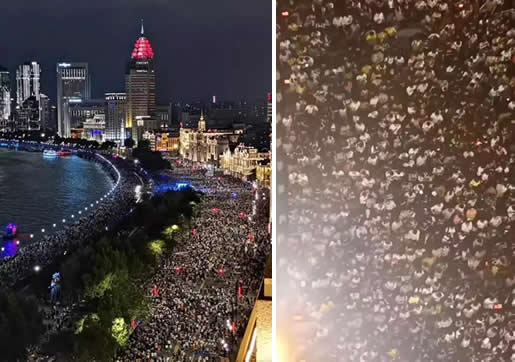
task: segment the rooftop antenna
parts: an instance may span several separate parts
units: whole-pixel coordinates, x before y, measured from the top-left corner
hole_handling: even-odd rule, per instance
[[[144,28],[143,19],[141,19],[141,35],[144,35]]]

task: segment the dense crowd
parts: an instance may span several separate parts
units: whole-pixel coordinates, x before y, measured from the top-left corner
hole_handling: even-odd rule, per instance
[[[162,360],[172,356],[174,361],[212,361],[219,361],[220,356],[228,356],[235,351],[244,332],[262,279],[265,262],[271,251],[270,237],[266,225],[267,220],[252,212],[256,194],[265,192],[247,183],[225,177],[206,177],[203,170],[193,168],[184,161],[182,165],[177,165],[171,173],[175,182],[186,182],[203,193],[202,200],[195,208],[191,226],[171,255],[165,257],[154,277],[146,282],[153,305],[153,311],[151,320],[138,326],[130,337],[129,344],[118,356],[119,361]]]
[[[278,2],[277,41],[278,203],[289,216],[280,220],[291,234],[281,234],[278,247],[279,275],[278,302],[279,334],[296,340],[292,352],[305,361],[515,361],[515,279],[514,266],[515,192],[514,176],[515,71],[515,21],[512,3],[508,0],[451,1],[447,0],[294,0]]]
[[[118,159],[108,160],[102,156],[91,153],[83,153],[80,157],[85,157],[103,165],[105,169],[113,178],[113,185],[118,185],[98,202],[88,207],[75,216],[75,222],[67,224],[64,229],[52,234],[49,233],[19,249],[14,256],[0,260],[0,279],[4,285],[11,286],[35,272],[35,267],[42,268],[52,263],[58,255],[62,255],[81,244],[98,236],[110,226],[119,222],[130,209],[135,201],[135,186],[142,182],[133,171],[132,167],[125,161]],[[115,166],[114,169],[108,162]]]

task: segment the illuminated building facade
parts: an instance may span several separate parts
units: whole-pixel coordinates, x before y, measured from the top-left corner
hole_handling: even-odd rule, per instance
[[[248,323],[237,355],[236,362],[268,362],[272,361],[272,319],[273,315],[272,310],[272,260],[270,255],[268,260],[264,275],[264,279],[262,284]]]
[[[16,114],[16,129],[21,131],[41,130],[40,115],[40,111],[39,102],[34,95],[23,101],[23,104],[18,108]]]
[[[126,137],[125,128],[126,104],[126,93],[105,93],[105,139],[109,141],[120,143],[122,146]]]
[[[90,81],[90,77],[87,63],[59,63],[57,66],[57,114],[58,134],[63,137],[70,137],[72,128],[77,126],[71,124],[73,118],[66,112],[66,108],[71,106],[75,103],[89,100],[91,96]]]
[[[171,133],[167,132],[164,132],[155,134],[155,151],[166,152],[178,152],[180,145],[180,137]]]
[[[240,144],[235,149],[232,153],[228,148],[222,155],[220,165],[225,173],[244,180],[248,180],[252,175],[257,174],[256,170],[260,162],[270,160],[271,156],[270,153],[260,153],[257,149]]]
[[[260,162],[258,164],[256,168],[256,179],[257,181],[259,186],[264,187],[270,188],[271,186],[271,178],[272,172],[271,165],[271,161],[269,158],[268,160]]]
[[[96,114],[91,118],[86,120],[83,124],[83,133],[81,138],[101,143],[105,141],[104,135],[105,131],[105,114]]]
[[[233,130],[224,130],[208,129],[202,112],[197,129],[189,128],[180,128],[180,155],[184,158],[194,162],[206,163],[210,163],[216,166],[219,165],[221,156],[233,145],[237,143],[243,131]]]
[[[9,73],[7,69],[0,66],[0,130],[6,130],[9,119],[11,115],[11,93]]]
[[[40,109],[40,114],[41,130],[45,130],[49,128],[50,118],[50,101],[48,96],[44,94],[40,94],[40,99],[39,103]]]
[[[65,120],[70,124],[71,128],[81,128],[86,120],[93,118],[96,114],[104,114],[105,110],[105,101],[102,99],[95,99],[83,100],[79,98],[69,98],[65,103],[64,112]]]
[[[36,62],[33,61],[19,66],[16,73],[17,91],[17,105],[22,106],[23,102],[31,96],[35,96],[38,103],[40,99],[40,65]]]
[[[133,139],[137,142],[145,131],[153,130],[155,121],[156,101],[156,84],[154,68],[153,64],[154,54],[152,47],[148,39],[144,35],[143,22],[141,28],[141,35],[137,40],[134,47],[126,76],[126,100],[127,104],[125,122],[126,120],[126,130],[130,132]],[[144,122],[143,124],[138,124],[137,119]]]

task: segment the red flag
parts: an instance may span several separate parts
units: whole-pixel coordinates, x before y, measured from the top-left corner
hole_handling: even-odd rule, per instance
[[[131,325],[133,329],[135,329],[137,325],[135,320],[132,320]]]
[[[238,297],[241,298],[243,294],[242,293],[242,287],[240,287],[242,286],[238,287]]]
[[[249,233],[248,236],[249,241],[251,242],[255,239],[254,238],[253,234]]]
[[[193,229],[193,235],[196,236],[197,236],[197,234],[196,229]]]
[[[153,294],[154,296],[158,296],[159,288],[158,289],[157,285],[154,284],[153,289]]]

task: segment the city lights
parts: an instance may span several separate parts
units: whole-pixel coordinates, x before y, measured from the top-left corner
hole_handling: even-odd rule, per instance
[[[265,218],[257,210],[258,191],[271,185],[256,176],[256,167],[271,167],[270,145],[263,142],[260,137],[269,137],[272,121],[267,125],[266,89],[258,102],[236,101],[204,103],[156,104],[156,81],[162,72],[153,66],[171,63],[154,62],[154,51],[144,32],[143,23],[132,53],[127,52],[124,85],[117,94],[92,87],[91,67],[68,50],[51,49],[52,56],[65,62],[53,63],[58,96],[49,103],[49,97],[41,93],[39,71],[36,83],[26,86],[20,71],[16,75],[17,84],[16,99],[8,99],[17,111],[7,117],[3,111],[4,78],[0,78],[0,133],[7,127],[7,141],[0,137],[0,147],[14,148],[43,163],[44,167],[30,167],[31,183],[39,183],[36,193],[28,192],[41,208],[27,207],[37,218],[19,218],[21,243],[10,234],[2,248],[4,285],[16,288],[37,282],[37,291],[48,291],[51,297],[36,301],[47,326],[39,334],[34,347],[36,351],[55,333],[59,335],[68,328],[66,317],[73,316],[77,329],[69,335],[76,349],[63,353],[63,360],[74,360],[78,351],[89,361],[105,354],[103,338],[114,339],[120,346],[113,355],[113,359],[129,359],[155,348],[138,342],[145,337],[139,325],[146,322],[137,312],[129,320],[118,313],[118,304],[130,311],[141,311],[140,302],[150,297],[152,304],[167,299],[183,312],[172,315],[158,315],[158,309],[149,309],[152,319],[158,319],[157,329],[167,325],[175,344],[159,344],[156,352],[168,353],[175,347],[197,359],[213,359],[216,355],[245,356],[251,340],[255,352],[255,333],[240,349],[240,331],[251,334],[249,317],[264,282],[259,269],[270,252]],[[221,159],[224,152],[232,153],[235,147],[250,156],[243,167],[236,157],[230,161],[241,166],[231,174]],[[195,337],[194,329],[181,327],[200,323],[213,330],[197,338],[202,351],[191,351],[186,348]],[[153,237],[144,240],[152,255],[135,256],[142,229]],[[140,265],[153,280],[148,291],[138,287]],[[204,287],[203,277],[228,290],[214,293]],[[28,336],[15,334],[21,341],[11,346],[26,350]],[[30,317],[20,322],[23,330],[32,331]],[[50,182],[35,171],[48,169],[52,176]],[[184,134],[188,134],[192,147],[184,153]],[[80,303],[68,303],[67,295],[79,296]],[[87,50],[83,43],[84,51],[95,57],[110,55]],[[91,88],[106,96],[101,99],[92,98]],[[187,300],[198,295],[203,302],[191,305]],[[82,327],[101,320],[101,328]],[[50,284],[40,286],[41,280],[51,275]],[[46,310],[54,310],[58,305],[60,313],[47,314]],[[61,42],[59,47],[71,46],[69,42]],[[149,112],[143,117],[143,103]],[[187,156],[193,148],[198,155]],[[30,109],[29,101],[39,103]],[[60,269],[66,282],[61,284]],[[20,162],[14,166],[30,168]],[[19,97],[27,92],[30,99]],[[238,93],[238,100],[248,95]],[[20,205],[33,206],[23,200]],[[90,340],[98,342],[84,346]],[[13,208],[13,219],[18,217]],[[256,146],[248,146],[254,140]]]

